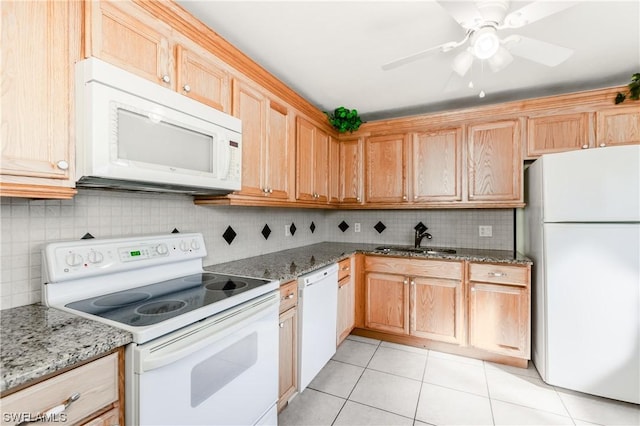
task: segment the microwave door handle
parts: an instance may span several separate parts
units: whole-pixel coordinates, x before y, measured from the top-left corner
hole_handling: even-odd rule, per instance
[[[218,165],[218,178],[223,180],[227,178],[229,171],[231,163],[231,148],[229,143],[229,139],[221,133],[217,139],[218,143],[217,167]]]

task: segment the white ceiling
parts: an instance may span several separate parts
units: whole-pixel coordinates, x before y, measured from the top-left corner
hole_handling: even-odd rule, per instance
[[[380,65],[442,43],[463,38],[465,31],[436,1],[243,1],[177,0],[181,5],[223,37],[321,110],[332,110],[339,106],[358,109],[363,119],[374,120],[583,90],[627,84],[632,74],[640,71],[640,1],[581,1],[573,7],[520,28],[500,30],[500,37],[517,34],[575,49],[573,56],[553,69],[518,57],[504,70],[494,74],[478,60],[464,79],[451,72],[451,61],[462,47],[446,53],[440,53],[388,71],[383,71]],[[509,12],[532,2],[512,1]],[[477,97],[480,90],[487,92],[484,99]],[[474,81],[474,90],[467,87],[470,78]]]

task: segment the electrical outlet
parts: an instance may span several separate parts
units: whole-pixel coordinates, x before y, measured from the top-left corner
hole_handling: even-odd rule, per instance
[[[358,233],[361,232],[361,224],[359,223],[355,223],[354,226],[354,232]]]
[[[492,237],[492,226],[479,226],[479,236],[482,237]]]
[[[286,224],[285,226],[284,224],[285,232],[285,236],[291,236],[290,228],[290,224]]]

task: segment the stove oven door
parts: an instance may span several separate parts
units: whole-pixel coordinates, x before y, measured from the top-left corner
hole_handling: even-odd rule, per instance
[[[253,425],[266,418],[277,419],[275,415],[278,392],[278,296],[273,293],[256,299],[146,344],[129,346],[127,354],[128,362],[127,393],[127,425]]]

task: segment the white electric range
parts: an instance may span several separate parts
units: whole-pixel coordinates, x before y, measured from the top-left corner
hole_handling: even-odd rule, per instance
[[[278,392],[278,326],[279,282],[203,271],[202,260],[207,254],[202,234],[159,235],[111,239],[95,239],[49,243],[43,249],[43,300],[46,305],[111,325],[132,332],[133,342],[126,349],[127,424],[277,424],[276,404]]]

